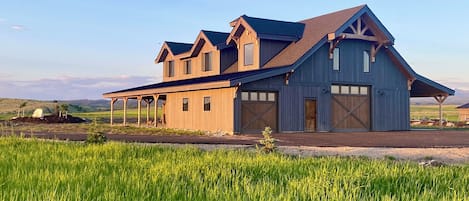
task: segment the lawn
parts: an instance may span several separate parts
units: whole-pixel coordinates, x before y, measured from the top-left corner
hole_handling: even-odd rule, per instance
[[[421,119],[425,118],[434,119],[439,119],[439,106],[437,105],[411,105],[410,107],[411,119]],[[457,105],[443,105],[442,107],[443,115],[443,119],[454,122],[454,121],[458,121],[458,113],[456,109]]]
[[[123,144],[114,142],[101,145],[88,145],[81,143],[41,141],[42,140],[5,137],[0,139],[0,200],[7,200],[469,200],[469,165],[424,168],[412,162],[398,162],[390,160],[374,160],[363,158],[320,157],[312,158],[302,158],[277,154],[264,155],[255,152],[239,150],[226,150],[202,151],[194,147],[176,148],[154,145]]]

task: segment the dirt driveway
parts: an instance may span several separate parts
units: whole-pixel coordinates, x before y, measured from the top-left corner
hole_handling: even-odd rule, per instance
[[[389,132],[367,132],[345,133],[301,133],[279,134],[273,134],[274,138],[278,139],[277,145],[282,146],[301,146],[324,147],[383,147],[406,148],[448,148],[469,147],[469,131],[442,131],[435,130],[431,131],[411,131]],[[109,140],[130,142],[153,143],[195,144],[208,144],[255,145],[262,136],[259,134],[246,134],[230,136],[166,136],[144,135],[127,135],[113,134],[108,136]],[[78,141],[82,141],[86,139],[86,134],[62,134],[42,133],[33,135],[38,138],[55,139]]]

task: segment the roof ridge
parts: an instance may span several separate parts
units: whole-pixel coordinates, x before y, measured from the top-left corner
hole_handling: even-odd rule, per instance
[[[191,45],[193,45],[193,43],[187,43],[181,42],[167,41],[163,41],[166,43],[180,44]]]
[[[219,33],[224,34],[231,34],[229,32],[225,32],[217,31],[205,30],[203,29],[200,31],[205,32]]]
[[[307,21],[318,18],[323,17],[329,15],[338,13],[343,12],[350,10],[359,8],[361,9],[368,6],[366,5],[368,4],[364,4],[357,6],[353,7],[340,10],[328,13],[327,13],[317,16],[310,18],[304,19],[297,22],[304,23],[306,21]]]
[[[253,17],[245,15],[243,15],[238,18],[245,17],[253,19],[262,20],[266,20],[274,22],[289,23],[296,24],[300,24],[298,23],[304,24],[301,22],[288,21],[282,20],[271,19],[265,18]]]

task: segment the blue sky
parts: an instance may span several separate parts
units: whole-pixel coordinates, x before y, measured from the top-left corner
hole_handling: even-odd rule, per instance
[[[230,32],[230,27],[228,23],[242,14],[257,17],[291,21],[296,21],[363,4],[367,4],[381,21],[396,38],[395,46],[418,73],[445,84],[451,88],[469,90],[469,40],[465,36],[469,31],[469,23],[466,22],[469,5],[468,1],[409,1],[294,1],[246,1],[120,1],[100,0],[40,1],[0,1],[0,97],[44,99],[99,99],[102,93],[161,81],[162,67],[153,63],[155,56],[164,40],[193,43],[200,29]]]

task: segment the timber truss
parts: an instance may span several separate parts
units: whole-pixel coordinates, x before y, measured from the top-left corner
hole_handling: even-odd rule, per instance
[[[360,17],[353,23],[342,33],[338,35],[334,33],[328,33],[328,40],[330,44],[329,53],[329,58],[333,60],[333,51],[339,44],[342,40],[347,39],[355,39],[367,41],[371,41],[370,61],[375,62],[376,53],[377,54],[381,47],[392,44],[392,42],[388,39],[386,37],[372,21],[368,16],[364,15]]]

